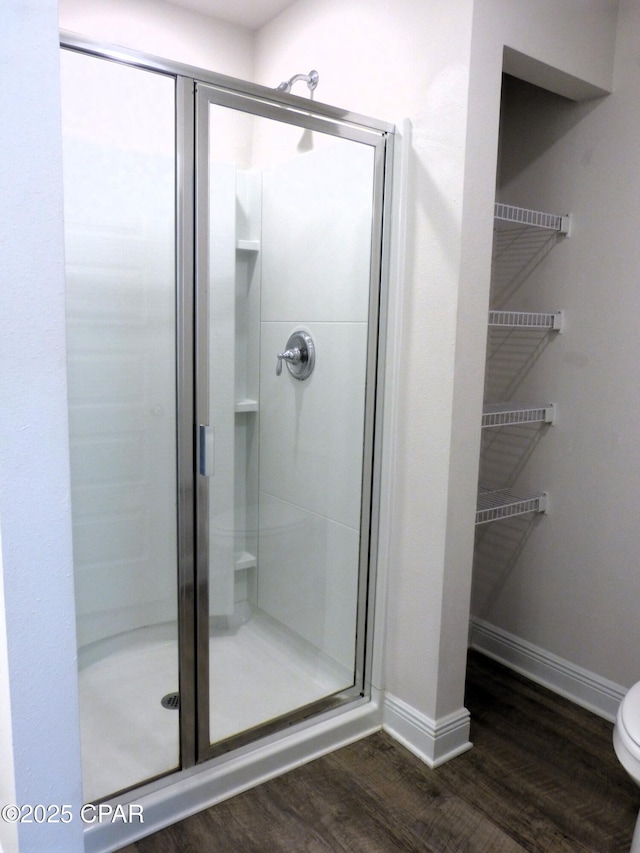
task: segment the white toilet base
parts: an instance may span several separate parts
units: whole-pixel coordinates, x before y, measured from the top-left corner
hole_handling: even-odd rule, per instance
[[[613,746],[618,759],[636,785],[640,785],[640,681],[629,690],[619,707],[613,732]],[[640,813],[638,813],[631,845],[629,853],[640,853]]]

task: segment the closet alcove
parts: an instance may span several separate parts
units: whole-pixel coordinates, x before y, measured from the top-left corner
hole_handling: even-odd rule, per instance
[[[543,584],[550,565],[544,542],[546,533],[561,523],[564,496],[558,482],[556,461],[574,416],[568,416],[562,369],[574,326],[569,295],[573,284],[569,273],[572,231],[576,217],[563,175],[564,164],[554,161],[554,141],[566,134],[582,114],[585,107],[510,76],[503,76],[495,204],[493,211],[494,229],[483,410],[480,424],[481,446],[471,609],[471,645],[489,653],[507,638],[535,636],[542,620],[529,591],[536,583]],[[544,163],[549,169],[540,179]]]

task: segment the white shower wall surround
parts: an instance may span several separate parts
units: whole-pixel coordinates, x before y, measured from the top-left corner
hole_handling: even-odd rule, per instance
[[[347,583],[343,566],[358,558],[364,388],[368,310],[367,294],[348,285],[369,275],[365,267],[354,268],[353,256],[365,256],[370,237],[371,195],[368,179],[372,153],[366,146],[349,146],[339,141],[259,172],[234,171],[224,179],[239,200],[229,207],[228,234],[218,236],[221,290],[239,263],[250,265],[246,297],[253,303],[244,317],[236,304],[216,316],[216,339],[226,353],[233,348],[233,314],[239,333],[235,352],[235,375],[242,377],[257,358],[274,367],[257,378],[247,378],[243,388],[231,370],[216,372],[217,394],[228,398],[230,417],[217,432],[218,483],[224,478],[215,526],[220,533],[215,547],[224,550],[226,570],[216,579],[223,612],[232,612],[234,599],[242,599],[245,576],[238,571],[234,593],[232,561],[241,551],[239,537],[247,535],[249,552],[260,551],[259,605],[322,648],[328,642],[338,660],[344,659],[339,617],[355,611],[356,586]],[[75,533],[79,643],[81,647],[118,632],[174,619],[172,556],[175,552],[174,506],[160,506],[167,491],[157,480],[171,478],[172,470],[144,469],[146,442],[169,442],[162,458],[171,459],[172,429],[166,430],[173,403],[166,395],[173,382],[173,357],[157,334],[141,335],[141,329],[168,328],[172,321],[171,241],[166,220],[147,221],[145,234],[135,232],[137,198],[159,196],[152,209],[165,210],[160,194],[172,191],[173,163],[159,153],[151,165],[143,152],[129,154],[123,169],[111,148],[93,143],[92,113],[67,148],[66,181],[80,186],[107,174],[112,184],[122,172],[126,204],[113,206],[114,194],[96,189],[97,206],[67,211],[70,312],[70,412],[73,443]],[[251,430],[249,414],[233,419],[234,401],[259,397],[261,478],[258,492],[233,503],[234,452],[238,468],[256,465],[258,457],[246,458],[247,441],[233,441],[238,432]],[[313,378],[303,383],[275,373],[275,355],[298,325],[311,330],[320,356]],[[110,276],[121,291],[120,315],[108,318],[110,334],[114,323],[122,326],[122,347],[99,351],[99,331],[105,320],[100,285]],[[317,615],[298,608],[297,586],[317,582],[315,601],[328,601],[331,624],[315,625]],[[143,381],[127,410],[114,402],[120,370]],[[350,227],[348,241],[341,197],[333,192],[330,172],[346,190],[351,201],[349,219],[358,210],[358,228]],[[158,528],[149,538],[158,553],[140,555],[135,532],[146,518]],[[148,567],[149,581],[132,600],[128,578],[143,561]],[[96,465],[102,473],[110,447],[126,464],[113,467],[109,483],[95,478]],[[282,554],[296,552],[307,542],[314,542],[304,557],[306,568],[287,566]],[[316,225],[310,229],[289,212],[311,203]],[[245,237],[260,245],[260,261],[250,260],[254,253],[236,252],[237,241]],[[84,67],[82,74],[67,73],[65,86],[92,86]],[[124,179],[135,171],[148,180],[144,187],[127,187]],[[94,383],[96,359],[102,376],[113,374],[113,384]],[[328,556],[333,576],[322,577],[320,567]],[[249,327],[257,305],[260,313],[260,329]],[[123,280],[123,268],[140,270],[137,277]],[[327,386],[327,375],[342,377],[338,387]],[[152,439],[146,430],[157,423],[163,431]],[[311,177],[313,198],[300,195]],[[72,66],[78,57],[65,50],[64,63]],[[344,246],[344,253],[327,252],[325,246]],[[284,446],[293,452],[282,466]],[[153,601],[147,599],[150,586],[157,591]],[[104,170],[95,170],[96,159],[104,163]],[[140,73],[124,67],[124,76]],[[297,271],[304,259],[304,277]],[[239,513],[247,512],[244,528]],[[167,81],[156,75],[158,87]],[[157,138],[162,130],[148,129]]]
[[[349,629],[356,616],[357,580],[348,568],[358,561],[364,426],[363,420],[367,345],[368,298],[365,291],[350,284],[369,279],[368,264],[372,210],[370,178],[373,150],[338,141],[263,171],[262,236],[261,364],[275,366],[260,373],[259,606],[346,667],[353,661],[353,636]],[[310,378],[300,383],[285,372],[276,377],[274,354],[281,351],[292,330],[302,326],[310,332],[316,345],[316,366]],[[305,208],[304,222],[296,211]],[[345,213],[344,197],[350,202]]]
[[[112,64],[108,68],[113,77],[112,98],[98,105],[92,93],[102,90],[102,64],[67,50],[61,53],[63,98],[68,375],[76,608],[79,647],[143,625],[175,620],[175,447],[174,252],[174,205],[173,96],[171,79],[148,73],[140,86],[140,70]],[[124,104],[117,97],[122,89],[131,94]],[[145,108],[149,98],[155,105],[153,112]],[[77,102],[87,106],[81,111],[74,108]]]
[[[369,279],[369,267],[360,260],[369,256],[372,208],[370,180],[372,151],[337,140],[287,160],[281,155],[277,166],[248,172],[227,164],[211,164],[216,195],[228,199],[212,224],[217,259],[211,287],[216,294],[213,343],[226,370],[211,372],[212,397],[219,402],[213,415],[216,432],[216,474],[212,542],[221,570],[212,575],[211,614],[230,614],[245,598],[343,665],[350,668],[354,653],[352,631],[357,605],[357,580],[350,568],[357,564],[360,542],[361,482],[364,424],[363,419],[369,306],[367,292],[351,283]],[[276,376],[276,354],[282,351],[292,330],[306,327],[316,344],[317,366],[309,380],[297,381],[285,370]],[[256,559],[247,572],[237,566],[243,554]],[[259,453],[255,453],[255,424],[259,417]],[[344,211],[344,196],[351,199],[347,215]],[[232,351],[236,370],[228,368]],[[234,305],[226,295],[235,291],[236,297]],[[237,263],[247,268],[238,276]]]

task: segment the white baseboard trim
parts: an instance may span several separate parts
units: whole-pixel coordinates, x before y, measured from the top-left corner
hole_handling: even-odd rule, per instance
[[[176,773],[164,779],[111,800],[111,805],[133,803],[142,807],[144,823],[105,822],[88,826],[84,833],[86,853],[106,853],[122,847],[323,755],[382,729],[381,693],[372,687],[372,699],[312,724],[304,724],[284,735],[235,753],[231,756]]]
[[[471,748],[469,737],[470,716],[468,711],[464,708],[436,720],[431,719],[395,696],[386,693],[383,703],[383,729],[427,764],[431,769],[440,765]]]
[[[472,618],[470,623],[469,640],[470,647],[496,660],[533,681],[542,685],[611,722],[615,722],[618,707],[627,690],[623,687],[597,675],[480,619]]]

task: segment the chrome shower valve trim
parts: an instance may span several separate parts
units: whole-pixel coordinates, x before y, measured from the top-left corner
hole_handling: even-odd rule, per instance
[[[302,380],[307,379],[311,374],[315,365],[315,345],[309,333],[303,330],[297,330],[292,333],[287,342],[285,350],[277,354],[276,375],[280,376],[282,372],[282,362],[286,362],[288,371],[295,379]]]

